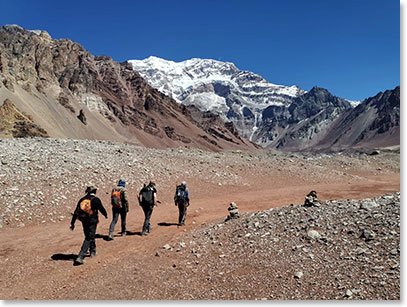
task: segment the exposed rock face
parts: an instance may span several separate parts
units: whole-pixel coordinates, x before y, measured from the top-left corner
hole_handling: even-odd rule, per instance
[[[80,121],[85,125],[87,125],[86,117],[83,111],[83,109],[81,109],[78,116],[77,116]]]
[[[400,145],[400,87],[398,86],[394,89],[379,93],[375,96],[365,100],[354,109],[350,109],[340,115],[336,121],[331,125],[329,133],[314,147],[323,149],[328,147],[332,148],[361,147],[370,147],[374,146],[378,147]]]
[[[123,141],[130,141],[147,146],[161,147],[185,145],[216,150],[229,147],[254,148],[250,142],[243,142],[240,138],[233,136],[233,144],[225,138],[215,144],[209,143],[197,135],[202,135],[214,142],[218,136],[203,131],[197,127],[191,119],[184,115],[182,107],[172,99],[150,87],[140,75],[134,71],[129,63],[118,63],[105,56],[93,56],[80,45],[66,39],[54,40],[44,31],[39,33],[25,30],[17,26],[5,26],[0,28],[0,80],[4,87],[1,91],[8,95],[15,92],[16,88],[26,89],[23,94],[15,93],[17,95],[29,95],[47,105],[47,112],[55,112],[54,105],[50,106],[49,101],[57,101],[67,112],[63,111],[64,117],[73,118],[83,107],[85,111],[90,111],[106,132],[102,133],[87,115],[87,127],[75,128],[86,135],[100,133],[113,140],[118,133]],[[61,120],[53,126],[45,127],[52,136],[60,127]],[[168,136],[168,130],[173,130],[179,136],[176,140]],[[66,129],[71,129],[71,125],[66,125]],[[59,134],[68,133],[59,130]],[[181,140],[192,140],[186,143]]]
[[[233,122],[223,122],[220,116],[208,111],[203,112],[194,106],[185,107],[186,112],[192,119],[196,124],[200,128],[215,138],[215,144],[220,140],[225,140],[232,143],[239,144],[239,142],[248,143],[249,141],[241,137]],[[260,148],[262,147],[253,143],[256,148]],[[205,138],[204,134],[202,137]]]
[[[48,136],[46,131],[34,123],[31,117],[19,111],[12,102],[7,98],[0,107],[0,137],[12,138],[23,137],[46,137]]]
[[[271,106],[265,109],[262,114],[263,123],[256,133],[268,147],[294,151],[312,147],[326,132],[330,125],[339,114],[346,110],[351,108],[351,104],[347,100],[340,98],[334,96],[325,89],[314,87],[311,91],[297,98],[287,107],[277,107]]]

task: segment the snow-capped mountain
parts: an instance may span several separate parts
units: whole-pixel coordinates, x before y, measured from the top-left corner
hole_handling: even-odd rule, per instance
[[[362,108],[362,103],[358,101],[351,101],[335,96],[325,89],[314,86],[308,93],[297,86],[286,86],[272,84],[260,76],[248,71],[241,71],[232,63],[222,62],[214,60],[196,58],[181,62],[169,61],[155,57],[150,57],[143,60],[130,60],[131,66],[153,87],[185,105],[194,105],[202,111],[210,111],[219,115],[225,121],[234,123],[240,134],[263,147],[274,148],[289,151],[302,151],[343,149],[349,147],[365,146],[367,141],[371,145],[397,143],[397,132],[399,128],[397,120],[397,111],[393,117],[383,116],[386,125],[382,124],[380,129],[373,125],[368,128],[360,128],[361,123],[355,121],[348,127],[342,123],[349,123],[359,109],[363,116],[358,113],[357,118],[371,118],[367,111],[373,107]],[[334,141],[340,136],[342,141]],[[370,130],[379,131],[376,135]],[[395,120],[385,121],[388,117]],[[387,127],[397,127],[392,130]],[[391,141],[385,143],[386,138]],[[393,105],[385,110],[391,109]]]
[[[151,56],[143,60],[129,60],[135,70],[154,88],[185,105],[194,105],[203,111],[210,111],[219,115],[226,121],[232,121],[243,136],[255,142],[259,140],[255,135],[256,130],[261,126],[262,111],[271,106],[288,106],[297,97],[307,92],[296,86],[286,86],[272,84],[260,76],[251,72],[239,70],[233,63],[217,61],[216,60],[195,58],[181,62],[174,62]]]

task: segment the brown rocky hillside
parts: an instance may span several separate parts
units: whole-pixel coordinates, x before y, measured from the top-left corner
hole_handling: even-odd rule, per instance
[[[217,151],[223,149],[252,149],[259,147],[236,135],[234,128],[219,121],[210,129],[203,130],[189,112],[175,101],[149,86],[141,76],[127,63],[118,63],[109,57],[92,55],[79,44],[66,39],[54,40],[45,30],[40,33],[29,31],[17,26],[5,26],[0,28],[0,106],[7,99],[11,100],[18,110],[30,116],[34,124],[40,126],[50,137],[112,140],[150,147],[160,148],[180,146],[195,147]],[[86,125],[77,118],[81,109],[86,118]],[[13,135],[10,128],[4,134]]]

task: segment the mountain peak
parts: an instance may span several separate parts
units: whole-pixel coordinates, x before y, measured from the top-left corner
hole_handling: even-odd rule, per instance
[[[4,28],[5,30],[9,30],[23,32],[23,33],[27,32],[35,34],[41,36],[45,36],[51,38],[51,37],[47,31],[41,30],[32,30],[26,29],[16,24],[7,24],[0,28]]]
[[[311,93],[322,92],[326,93],[330,93],[327,89],[316,86],[313,86],[311,90],[308,92]]]

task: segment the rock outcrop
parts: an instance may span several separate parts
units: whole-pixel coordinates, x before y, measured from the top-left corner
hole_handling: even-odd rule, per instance
[[[6,99],[0,107],[0,138],[10,138],[33,137],[49,137],[46,131],[34,123],[32,119],[29,115],[23,113],[19,110],[15,106],[11,100]]]

